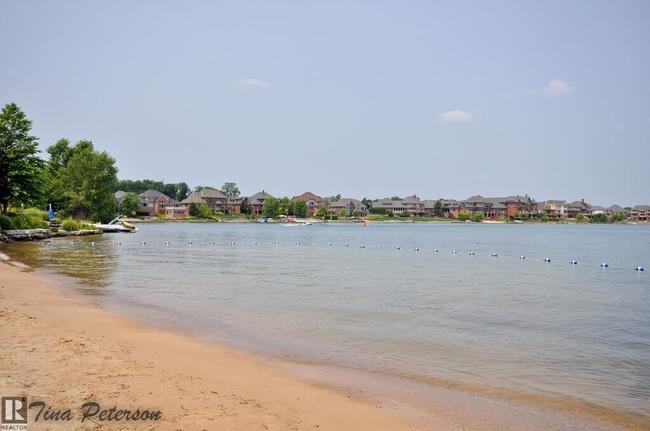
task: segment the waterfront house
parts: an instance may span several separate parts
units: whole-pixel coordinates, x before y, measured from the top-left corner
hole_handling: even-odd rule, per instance
[[[228,198],[220,191],[212,187],[204,187],[192,193],[180,203],[188,207],[193,203],[196,204],[207,204],[210,209],[211,210],[216,213],[222,213],[226,211],[226,209]]]
[[[367,207],[357,199],[347,198],[342,198],[332,203],[329,208],[329,213],[333,215],[337,215],[343,211],[348,217],[353,215],[356,210],[362,218],[367,215],[368,211]]]
[[[248,198],[250,204],[251,210],[251,214],[257,215],[261,215],[262,213],[264,201],[268,198],[272,198],[274,197],[263,190],[249,197]]]
[[[632,208],[631,213],[631,219],[636,222],[646,222],[650,221],[649,216],[650,218],[650,205],[637,205]]]
[[[605,215],[609,217],[611,217],[617,214],[622,214],[627,218],[629,218],[631,214],[629,209],[621,207],[621,206],[615,204],[605,209]]]
[[[566,207],[567,213],[568,218],[575,218],[579,213],[586,217],[590,217],[592,212],[591,206],[582,199],[582,200],[569,203]]]
[[[188,217],[189,210],[188,206],[184,205],[180,202],[174,199],[172,199],[170,203],[166,206],[164,212],[165,216],[169,219],[183,219]]]
[[[547,217],[560,219],[567,217],[567,205],[566,201],[562,200],[548,200],[541,203],[541,214]]]
[[[326,205],[327,201],[323,198],[311,192],[306,192],[298,196],[295,196],[293,199],[297,201],[305,202],[307,206],[307,215],[314,216],[320,208]]]
[[[236,213],[240,213],[241,211],[241,205],[244,200],[244,199],[248,199],[246,197],[236,196],[238,197],[233,196],[232,197],[228,197],[226,204],[226,210],[225,208],[226,213],[230,213],[231,214]]]
[[[380,208],[384,210],[388,214],[398,215],[406,211],[406,208],[402,199],[397,198],[395,199],[386,198],[373,201],[372,206],[374,208]]]
[[[138,211],[140,214],[153,215],[165,212],[165,208],[171,203],[172,199],[168,196],[156,190],[150,189],[139,194],[140,204]]]

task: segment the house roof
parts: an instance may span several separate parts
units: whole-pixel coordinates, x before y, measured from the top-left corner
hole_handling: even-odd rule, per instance
[[[408,196],[402,200],[403,203],[408,204],[414,204],[421,203],[421,202],[420,198],[415,195],[411,195],[413,196]]]
[[[273,196],[263,190],[260,192],[256,193],[248,198],[251,204],[259,204],[263,203],[264,200],[269,197],[273,197]]]
[[[162,196],[166,196],[166,195],[156,190],[150,189],[143,192],[138,195],[138,196],[142,198],[158,198]]]
[[[226,197],[222,192],[212,187],[203,187],[202,189],[198,191],[199,195],[203,198],[214,199],[214,198],[221,199],[225,199]]]
[[[126,195],[126,192],[119,190],[114,193],[115,199],[119,200]]]
[[[337,201],[332,203],[329,208],[341,208],[346,207],[351,203],[356,208],[365,208],[365,205],[360,202],[359,200],[351,198],[341,198],[341,199]]]
[[[315,194],[311,192],[306,192],[302,194],[293,198],[296,200],[306,202],[312,200],[317,202],[321,202],[325,200],[322,197]]]
[[[194,203],[195,204],[203,204],[207,202],[202,198],[198,192],[193,192],[185,199],[180,203],[185,204],[190,204]]]
[[[608,211],[619,212],[617,211],[622,211],[625,209],[620,206],[615,204],[607,208]]]
[[[637,205],[633,207],[633,210],[650,210],[650,205]]]

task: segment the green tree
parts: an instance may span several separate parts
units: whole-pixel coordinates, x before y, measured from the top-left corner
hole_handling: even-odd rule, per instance
[[[585,221],[585,217],[582,213],[578,213],[576,216],[576,222],[583,222]]]
[[[278,214],[287,215],[293,215],[293,212],[291,206],[291,202],[289,198],[287,197],[282,197],[277,203],[277,210]]]
[[[444,213],[443,212],[443,206],[442,201],[441,199],[437,199],[435,203],[433,209],[434,216],[439,217],[443,217]]]
[[[365,205],[368,209],[369,210],[373,207],[373,203],[372,200],[369,199],[364,197],[361,201],[361,203]]]
[[[481,222],[483,220],[484,216],[482,213],[477,213],[472,216],[472,221],[477,222]]]
[[[188,197],[190,193],[190,189],[188,185],[184,182],[181,182],[176,184],[176,196],[175,198],[180,201],[184,200]]]
[[[346,217],[348,215],[347,213],[347,209],[345,208],[341,208],[337,213],[338,216],[342,217]]]
[[[249,200],[245,197],[241,202],[240,205],[240,213],[245,214],[250,214],[251,212],[251,208]]]
[[[43,183],[43,162],[37,155],[37,138],[30,135],[32,123],[15,103],[8,103],[0,113],[0,203],[3,214],[7,212],[10,203],[14,205],[24,203],[30,204],[40,200]]]
[[[269,196],[264,201],[262,208],[262,214],[266,217],[277,217],[279,208],[278,200],[276,198]]]
[[[292,211],[294,216],[302,218],[306,217],[307,213],[307,206],[306,202],[295,200],[297,201],[293,201],[292,207]]]
[[[93,220],[106,222],[113,218],[115,214],[114,190],[117,183],[115,160],[105,152],[97,152],[90,141],[80,141],[74,147],[70,147],[65,164],[59,168],[53,179],[52,189],[56,200],[62,204],[62,209],[76,218],[89,218]]]
[[[319,207],[316,213],[316,216],[324,219],[328,214],[329,207],[326,205],[322,205],[324,206]]]
[[[466,221],[470,219],[471,218],[470,214],[469,214],[465,212],[460,212],[458,216],[458,219],[462,221]]]
[[[236,183],[232,182],[225,182],[221,189],[221,191],[225,196],[230,197],[237,197],[240,195],[240,191]]]
[[[598,213],[593,215],[590,221],[592,223],[607,223],[608,221],[607,217],[606,215],[602,213]]]
[[[130,215],[134,214],[138,209],[140,205],[140,198],[136,193],[132,192],[127,192],[122,198],[119,203],[120,209],[124,214]]]
[[[191,203],[188,212],[191,217],[206,219],[213,218],[214,214],[212,210],[209,207],[207,203]]]

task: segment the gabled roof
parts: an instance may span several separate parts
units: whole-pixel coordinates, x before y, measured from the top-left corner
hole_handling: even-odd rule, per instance
[[[408,196],[402,200],[404,204],[416,204],[421,203],[421,202],[420,198],[415,195],[411,195],[413,196]]]
[[[640,210],[646,210],[646,211],[650,210],[650,205],[637,205],[633,207],[633,210],[637,211]]]
[[[115,199],[119,200],[126,195],[126,192],[119,190],[114,193]]]
[[[621,212],[625,209],[620,206],[615,204],[607,208],[608,211],[617,212]]]

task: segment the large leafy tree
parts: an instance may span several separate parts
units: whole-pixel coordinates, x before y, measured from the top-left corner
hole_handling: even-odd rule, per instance
[[[276,198],[269,196],[264,201],[262,208],[262,212],[265,217],[276,217],[278,214],[278,208],[279,206],[278,201]]]
[[[120,201],[119,205],[122,212],[128,215],[134,214],[138,209],[140,205],[140,199],[137,194],[131,192],[127,192]]]
[[[61,204],[61,209],[79,219],[89,218],[93,220],[106,222],[115,216],[115,209],[114,190],[117,184],[115,161],[108,153],[95,151],[91,141],[81,141],[65,150],[64,145],[54,151],[65,154],[63,165],[58,168],[52,181],[53,199]]]
[[[240,213],[245,214],[250,214],[251,212],[251,206],[249,201],[248,198],[245,197],[240,204]]]
[[[31,135],[31,122],[15,103],[6,104],[0,113],[0,203],[3,214],[7,212],[9,204],[32,203],[38,201],[41,195],[43,177],[42,172],[43,162],[37,155],[37,138]]]
[[[303,218],[306,217],[307,211],[307,206],[306,202],[295,200],[297,201],[293,201],[292,206],[293,210],[293,214],[297,217]]]
[[[240,195],[240,191],[236,183],[232,182],[227,182],[222,186],[221,191],[225,196],[230,197],[237,197]]]

